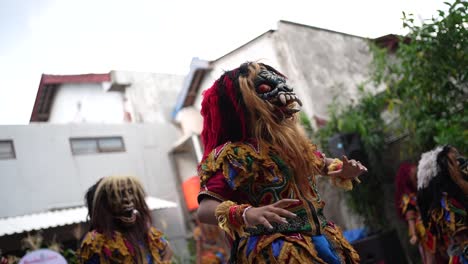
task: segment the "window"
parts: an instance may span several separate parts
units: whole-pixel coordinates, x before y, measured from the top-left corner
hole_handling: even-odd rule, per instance
[[[16,159],[16,156],[14,148],[13,141],[11,140],[0,140],[0,160],[5,159]]]
[[[72,153],[75,155],[91,154],[96,153],[119,152],[124,152],[125,150],[124,142],[122,137],[118,136],[119,137],[109,137],[87,138],[71,138],[70,141]]]

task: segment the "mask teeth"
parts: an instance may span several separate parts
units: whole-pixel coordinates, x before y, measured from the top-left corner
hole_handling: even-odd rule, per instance
[[[300,99],[296,97],[296,100],[298,104],[302,107],[302,105],[303,105],[301,100]]]
[[[287,99],[284,93],[281,93],[279,96],[279,98],[280,102],[284,105],[286,105],[287,101]]]

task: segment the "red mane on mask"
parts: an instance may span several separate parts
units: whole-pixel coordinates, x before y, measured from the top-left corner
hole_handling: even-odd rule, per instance
[[[201,137],[204,148],[204,158],[216,147],[228,141],[238,141],[247,139],[248,135],[246,127],[245,107],[240,90],[238,80],[239,76],[238,71],[240,70],[236,69],[225,73],[208,89],[203,93],[203,97],[201,113],[203,117],[204,121]]]
[[[404,194],[416,193],[417,191],[416,186],[413,185],[410,178],[411,170],[412,168],[416,167],[416,165],[412,163],[408,162],[403,162],[399,167],[395,181],[395,188],[396,186],[395,195],[395,205],[397,212],[398,215],[403,219],[405,218],[404,217],[401,212],[400,206],[401,202],[401,199]]]

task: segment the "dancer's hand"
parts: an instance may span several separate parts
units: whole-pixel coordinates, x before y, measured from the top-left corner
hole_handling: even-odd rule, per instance
[[[416,245],[416,244],[418,241],[418,237],[416,235],[412,235],[410,238],[410,242],[412,245]]]
[[[260,207],[254,207],[246,211],[245,215],[247,222],[249,226],[262,225],[270,229],[274,228],[273,227],[270,222],[283,223],[288,223],[286,218],[292,218],[297,216],[288,210],[284,209],[284,208],[301,201],[294,199],[283,199],[273,204]]]
[[[346,179],[353,179],[368,171],[366,167],[360,163],[360,162],[353,159],[349,160],[346,156],[343,156],[342,160],[343,164],[341,170],[331,172],[327,175],[334,176]]]

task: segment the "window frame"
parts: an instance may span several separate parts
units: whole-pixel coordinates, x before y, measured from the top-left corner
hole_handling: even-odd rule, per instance
[[[122,136],[104,136],[100,137],[73,137],[69,138],[70,148],[73,156],[86,155],[100,154],[111,153],[126,152],[126,147],[124,139]],[[78,141],[81,140],[85,140],[94,141],[96,145],[96,151],[91,152],[79,153],[76,152],[73,146],[73,141]],[[121,143],[121,148],[108,149],[102,148],[101,143],[100,145],[100,140],[104,140],[106,139],[118,139]]]
[[[14,141],[11,139],[2,139],[1,141],[0,139],[0,143],[10,143],[11,149],[11,155],[12,153],[11,157],[4,158],[0,157],[0,160],[6,160],[17,159],[16,150],[15,151]]]

